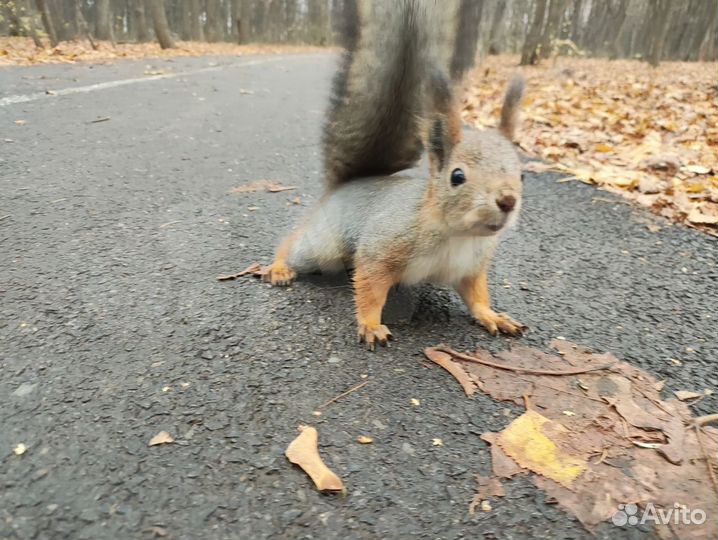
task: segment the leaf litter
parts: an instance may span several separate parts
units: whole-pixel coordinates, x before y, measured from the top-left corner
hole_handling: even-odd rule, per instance
[[[518,68],[518,56],[489,56],[466,78],[462,102],[462,118],[479,129],[496,125],[506,83],[516,71],[521,71],[527,79],[527,88],[523,106],[523,118],[517,134],[519,146],[535,159],[525,169],[537,172],[552,170],[564,173],[571,179],[582,181],[619,194],[667,218],[715,235],[718,218],[718,110],[716,104],[715,63],[666,62],[654,69],[632,60],[614,60],[561,57],[537,66]]]
[[[646,508],[648,504],[667,511],[679,505],[705,511],[709,517],[702,523],[685,524],[681,521],[655,525],[660,537],[694,539],[718,537],[714,511],[718,504],[716,489],[716,454],[718,450],[718,430],[704,424],[717,418],[715,414],[695,419],[686,403],[677,398],[661,399],[662,384],[650,374],[619,359],[609,353],[597,354],[565,340],[555,340],[552,344],[559,354],[549,354],[525,346],[494,354],[479,349],[474,355],[462,354],[443,346],[426,349],[426,356],[454,375],[465,390],[469,384],[493,398],[526,407],[526,411],[501,431],[484,433],[480,437],[490,445],[493,477],[479,477],[479,490],[470,507],[470,512],[500,493],[501,479],[531,473],[534,483],[562,508],[571,513],[590,531],[610,518],[619,510],[619,505],[634,504]]]
[[[307,473],[314,483],[317,489],[321,491],[340,492],[345,493],[345,488],[343,483],[339,477],[327,467],[320,457],[318,449],[318,433],[317,429],[311,426],[299,425],[300,434],[290,443],[285,453],[288,460],[292,463],[297,465]]]

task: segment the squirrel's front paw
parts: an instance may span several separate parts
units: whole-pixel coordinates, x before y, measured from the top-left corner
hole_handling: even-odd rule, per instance
[[[377,342],[386,347],[388,341],[392,339],[392,335],[387,326],[383,325],[370,325],[360,324],[358,331],[359,341],[365,343],[368,350],[374,351]]]
[[[485,309],[473,314],[476,318],[487,330],[490,334],[495,335],[499,332],[510,335],[520,335],[529,328],[528,327],[513,319],[508,315],[504,313],[497,313],[490,309]]]
[[[276,261],[262,271],[262,277],[265,282],[269,282],[274,286],[289,286],[296,277],[296,272],[290,267],[282,262]]]

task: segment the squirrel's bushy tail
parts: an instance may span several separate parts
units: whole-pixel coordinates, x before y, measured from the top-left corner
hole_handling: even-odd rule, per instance
[[[499,129],[509,140],[513,141],[515,137],[516,127],[518,120],[520,105],[523,96],[525,84],[523,76],[517,75],[512,78],[505,95],[501,113]]]
[[[355,178],[390,174],[413,166],[421,156],[423,119],[427,112],[426,85],[431,83],[432,74],[438,69],[456,80],[472,65],[475,54],[481,3],[474,0],[345,0],[346,28],[344,32],[346,49],[334,81],[323,137],[325,177],[329,188]]]

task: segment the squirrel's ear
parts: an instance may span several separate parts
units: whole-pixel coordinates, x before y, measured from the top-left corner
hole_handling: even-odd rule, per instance
[[[461,121],[458,108],[454,101],[448,78],[442,73],[437,70],[432,75],[430,81],[429,96],[430,94],[428,132],[426,137],[431,173],[433,174],[443,169],[453,146],[459,142],[461,135]]]

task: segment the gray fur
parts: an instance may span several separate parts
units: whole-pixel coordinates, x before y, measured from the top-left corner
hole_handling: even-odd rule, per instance
[[[347,16],[349,32],[345,52],[334,80],[323,138],[325,178],[330,189],[353,179],[391,174],[414,166],[421,156],[423,120],[427,117],[426,86],[434,70],[462,73],[473,63],[476,35],[471,33],[473,17],[461,19],[462,15],[477,12],[471,5],[472,0],[348,0]]]

